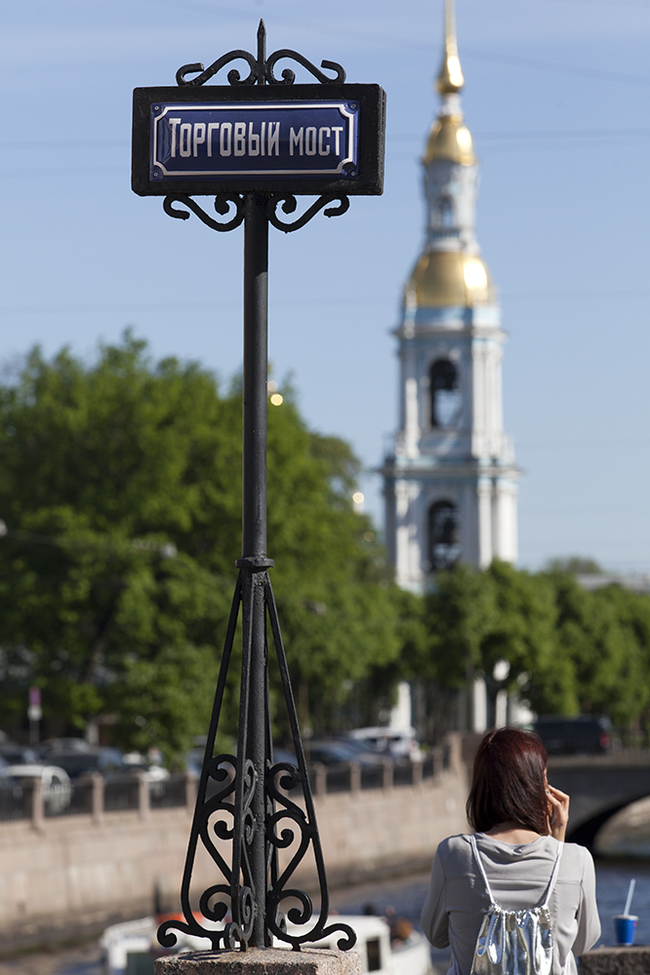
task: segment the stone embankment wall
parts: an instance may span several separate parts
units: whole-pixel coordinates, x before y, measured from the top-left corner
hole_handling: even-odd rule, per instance
[[[104,814],[96,809],[90,814],[0,824],[0,950],[66,936],[84,930],[97,929],[112,921],[162,910],[179,910],[178,898],[191,820],[189,807],[153,810],[144,802],[139,810]],[[316,814],[330,886],[427,869],[439,840],[466,828],[464,805],[467,792],[467,774],[458,738],[450,737],[448,767],[412,785],[365,789],[314,796]],[[197,857],[193,877],[197,893],[216,880],[216,870],[204,852]],[[308,890],[315,888],[315,868],[310,860],[296,874],[296,881]]]

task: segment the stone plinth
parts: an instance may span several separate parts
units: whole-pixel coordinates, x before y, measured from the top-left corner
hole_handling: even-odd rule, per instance
[[[235,950],[186,952],[157,959],[154,964],[155,975],[361,975],[361,962],[359,954],[354,951],[344,952],[332,949],[303,949],[299,952],[283,948],[253,948],[244,952]]]
[[[586,953],[580,957],[579,962],[580,975],[648,975],[650,971],[650,946],[632,946],[630,947],[601,947]]]

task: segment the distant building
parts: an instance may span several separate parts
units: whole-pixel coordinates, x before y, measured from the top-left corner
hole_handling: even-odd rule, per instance
[[[638,593],[650,594],[650,573],[613,573],[603,572],[601,573],[577,573],[575,577],[577,582],[584,588],[588,590],[593,590],[616,584],[622,588]]]
[[[438,571],[462,560],[486,568],[495,557],[514,563],[517,558],[517,500],[519,471],[515,464],[513,444],[503,429],[501,369],[505,339],[497,294],[476,239],[474,222],[479,170],[471,135],[464,123],[460,97],[464,82],[457,50],[453,0],[446,0],[444,53],[436,83],[441,105],[427,138],[423,160],[427,231],[421,253],[404,289],[401,319],[395,331],[400,363],[400,417],[393,448],[383,462],[386,542],[399,586],[415,592],[426,591]],[[489,714],[485,681],[480,679],[465,691],[455,692],[415,685],[411,715],[419,733],[431,738],[450,726],[482,731],[489,722],[528,721],[530,713],[502,691],[497,696],[495,713]]]
[[[436,84],[442,103],[427,139],[423,161],[427,219],[424,246],[404,290],[402,314],[396,332],[400,365],[400,418],[393,449],[385,458],[383,467],[386,520],[386,541],[400,587],[422,592],[433,573],[461,559],[485,568],[496,557],[513,563],[517,557],[517,483],[520,471],[515,467],[513,446],[503,429],[501,369],[504,341],[498,297],[475,236],[475,204],[478,181],[478,165],[470,132],[463,122],[460,94],[464,83],[457,51],[452,0],[446,0],[444,53]]]

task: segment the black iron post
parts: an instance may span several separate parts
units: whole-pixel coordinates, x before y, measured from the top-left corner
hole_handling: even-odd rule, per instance
[[[209,939],[214,947],[265,948],[275,938],[296,950],[338,931],[340,949],[352,948],[357,936],[346,923],[328,923],[329,902],[324,864],[285,651],[268,570],[272,566],[267,547],[268,225],[290,232],[301,228],[321,210],[329,217],[345,213],[348,208],[348,184],[353,192],[381,193],[383,166],[383,93],[379,88],[366,103],[374,105],[379,142],[372,151],[360,140],[359,156],[368,170],[367,183],[355,189],[350,181],[360,176],[353,156],[342,160],[335,179],[301,215],[288,220],[279,214],[292,215],[298,206],[293,193],[246,182],[236,190],[216,188],[215,217],[204,211],[187,192],[169,192],[163,203],[166,214],[185,221],[192,212],[214,231],[230,231],[244,224],[243,483],[242,552],[226,636],[193,817],[181,889],[182,916],[162,923],[157,936],[162,946],[173,949],[179,932]],[[323,61],[320,67],[335,74],[332,79],[297,52],[282,48],[267,58],[263,21],[258,30],[256,56],[240,50],[228,52],[206,69],[200,63],[180,67],[176,80],[189,94],[233,60],[244,60],[250,71],[245,79],[235,68],[228,72],[229,84],[240,91],[247,86],[293,86],[294,72],[286,67],[278,78],[273,69],[279,59],[293,59],[320,82],[303,90],[298,105],[308,96],[319,101],[312,88],[325,85],[351,127],[364,86],[345,86],[345,70],[335,62]],[[166,89],[140,89],[133,95],[140,114],[134,123],[134,189],[144,194],[157,193],[164,167],[139,138],[165,116]],[[217,733],[240,611],[243,631],[237,755],[217,753]],[[274,650],[296,757],[295,763],[273,761],[269,696],[269,644]],[[197,910],[192,888],[192,872],[199,845],[210,855],[222,879],[201,892]],[[294,873],[306,856],[310,856],[318,877],[320,903],[316,918],[309,895],[293,886]],[[180,114],[199,102],[191,96],[173,110],[173,139],[189,138],[193,122],[182,123]],[[199,121],[194,131],[194,150],[206,138],[206,124]],[[321,141],[344,127],[329,129],[329,122],[319,129]],[[315,186],[309,172],[300,192],[312,194]],[[238,132],[253,132],[253,122],[237,122]],[[305,138],[316,140],[317,128],[307,125]],[[330,151],[329,144],[318,142],[324,158]],[[264,140],[263,128],[249,138]],[[189,142],[179,153],[187,158]],[[287,920],[300,928],[287,930]],[[285,918],[283,901],[291,905]],[[316,155],[316,141],[307,155]],[[276,98],[261,99],[267,106]]]
[[[254,823],[254,832],[250,854],[252,887],[258,893],[251,941],[257,947],[264,947],[266,939],[265,905],[259,901],[266,895],[265,786],[266,764],[266,670],[265,605],[262,573],[274,563],[266,557],[267,535],[267,479],[266,474],[268,345],[268,221],[265,210],[267,200],[265,194],[251,193],[246,195],[244,223],[244,344],[243,367],[243,464],[242,557],[237,563],[243,572],[242,613],[245,631],[250,625],[250,660],[248,720],[246,730],[247,752],[255,771],[255,786],[251,807]]]
[[[242,559],[262,559],[266,567],[267,522],[266,501],[266,454],[268,347],[268,221],[265,210],[267,199],[265,195],[250,192],[245,198],[244,243],[243,441],[243,532]]]

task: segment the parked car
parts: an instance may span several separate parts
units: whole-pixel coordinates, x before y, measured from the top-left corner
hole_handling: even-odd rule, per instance
[[[0,795],[13,794],[15,793],[15,784],[7,775],[7,769],[10,767],[8,762],[0,756]]]
[[[76,778],[86,773],[97,771],[105,775],[110,773],[128,771],[123,759],[122,753],[118,749],[105,746],[91,746],[81,738],[62,738],[48,740],[37,745],[34,750],[38,761],[51,762],[64,769],[71,778]]]
[[[5,781],[11,782],[14,787],[24,788],[26,780],[40,778],[43,786],[43,798],[46,811],[51,814],[57,814],[62,812],[70,805],[72,790],[70,779],[65,770],[52,765],[28,764],[20,764],[18,765],[7,765],[2,772]]]
[[[389,763],[392,764],[395,759],[393,755],[388,752],[380,752],[370,746],[366,740],[362,739],[353,739],[344,735],[336,736],[335,740],[343,744],[357,756],[354,760],[359,760],[359,757],[373,765]]]
[[[367,750],[376,752],[398,761],[422,761],[424,756],[416,739],[414,728],[367,727],[352,730],[347,735],[352,741],[365,744]]]
[[[170,778],[170,772],[160,764],[161,756],[155,761],[139,752],[131,752],[122,756],[124,765],[124,769],[128,772],[143,772],[149,784],[151,795],[163,795],[165,788],[165,784]]]
[[[27,762],[31,762],[35,759],[35,754],[32,748],[18,744],[9,738],[4,732],[0,732],[0,757],[10,764],[19,764]]]
[[[4,759],[0,758],[0,820],[4,821],[16,818],[22,818],[25,813],[23,799],[23,791],[21,785],[12,778],[6,775],[6,771],[9,765]]]
[[[284,763],[297,766],[297,758],[294,751],[288,748],[279,747],[274,745],[273,752],[273,759],[275,764]]]
[[[592,717],[584,715],[575,717],[541,716],[533,724],[533,730],[537,733],[549,755],[605,754],[611,750],[612,742],[612,730],[610,720],[604,717]]]
[[[337,739],[326,739],[322,740],[310,739],[304,742],[306,759],[308,764],[320,763],[329,766],[347,764],[354,762],[365,767],[375,767],[384,764],[384,758],[368,749],[361,751],[351,743]]]
[[[79,737],[63,737],[59,738],[46,739],[34,746],[35,753],[40,757],[48,757],[54,754],[73,752],[86,752],[93,747],[84,739]]]

